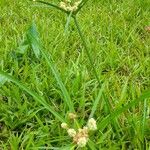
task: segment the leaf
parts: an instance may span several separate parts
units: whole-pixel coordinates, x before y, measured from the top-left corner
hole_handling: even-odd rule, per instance
[[[91,150],[96,150],[96,146],[95,148],[96,144],[89,139],[88,142],[88,146],[89,146]]]
[[[52,71],[53,74],[62,92],[64,99],[63,98],[64,101],[68,106],[71,112],[75,112],[73,103],[67,90],[65,86],[62,81],[58,71],[53,63],[52,59],[48,57],[48,53],[47,55],[43,50],[41,50],[42,54],[46,60],[47,63]]]
[[[71,11],[69,15],[68,15],[65,27],[65,31],[63,32],[66,34],[68,30],[71,19],[72,13]]]
[[[95,112],[96,112],[98,105],[102,95],[102,93],[105,87],[105,83],[103,83],[102,87],[100,89],[97,97],[94,102],[93,106],[91,110],[91,114],[90,114],[89,118],[92,118],[93,117]]]
[[[17,48],[17,52],[21,54],[24,54],[27,50],[29,46],[30,45],[21,45]]]
[[[38,57],[39,59],[41,46],[40,43],[39,34],[38,34],[35,23],[33,23],[31,27],[28,29],[27,36],[28,41],[30,45],[31,46],[34,53],[37,59]]]
[[[57,149],[59,150],[74,150],[75,146],[76,145],[70,145],[66,146],[63,147]]]
[[[52,150],[74,150],[75,146],[73,145],[67,145],[69,146],[59,147],[36,147],[36,149],[38,149],[42,150],[46,149],[49,150],[47,149]]]
[[[147,99],[145,99],[144,102],[143,113],[141,123],[141,134],[142,140],[144,143],[144,136],[146,123],[147,111],[148,106],[147,101]]]
[[[9,81],[6,79],[8,78],[3,77],[5,76],[0,75],[0,87],[5,84],[5,82]]]
[[[40,50],[47,63],[51,70],[60,88],[62,92],[63,96],[64,99],[63,99],[68,106],[68,108],[69,108],[71,112],[75,112],[73,103],[67,90],[64,84],[63,83],[58,71],[55,66],[52,59],[51,55],[46,53],[43,49],[42,46],[40,46]],[[35,32],[29,32],[29,36],[33,38],[37,36],[34,34],[38,33],[36,27],[36,25],[34,24],[29,28],[31,29],[33,29],[31,30]],[[35,42],[33,45],[36,44]]]

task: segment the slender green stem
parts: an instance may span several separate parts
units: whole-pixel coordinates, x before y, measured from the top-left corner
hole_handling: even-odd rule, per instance
[[[143,115],[141,125],[142,141],[144,144],[144,133],[146,120],[147,104],[147,99],[145,99],[144,102]]]
[[[34,1],[40,3],[56,8],[58,10],[60,10],[65,13],[67,14],[71,13],[67,11],[54,4],[47,2],[46,2],[39,0]]]
[[[82,33],[80,27],[76,18],[77,17],[73,17],[74,19],[75,24],[77,28],[79,35],[83,43],[83,45],[87,54],[91,67],[92,65],[93,72],[98,82],[99,86],[101,86],[101,83],[96,70],[93,64],[94,64],[91,56],[88,48],[86,42]]]
[[[89,0],[86,0],[82,2],[79,6],[77,10],[77,12],[76,10],[74,14],[76,15],[81,9]]]
[[[68,30],[69,26],[72,16],[72,13],[74,12],[71,11],[67,18],[67,19],[64,32],[66,34]]]

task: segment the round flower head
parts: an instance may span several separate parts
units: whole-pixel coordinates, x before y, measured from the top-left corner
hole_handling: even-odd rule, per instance
[[[82,1],[78,1],[73,3],[71,0],[63,0],[65,1],[61,1],[59,5],[60,7],[61,8],[67,11],[72,12],[76,11],[78,8],[78,7]]]
[[[68,115],[69,119],[73,119],[73,120],[77,118],[77,115],[74,113],[69,113]]]
[[[88,127],[84,126],[83,129],[84,133],[88,134]]]
[[[65,10],[67,9],[66,3],[64,2],[60,2],[60,5],[59,3],[60,8],[61,8]]]
[[[75,1],[74,6],[77,6],[78,7],[82,1],[81,0],[76,2]]]
[[[71,137],[75,137],[76,135],[76,131],[73,129],[68,129],[67,131],[69,136]]]
[[[80,137],[78,140],[77,145],[80,147],[85,147],[87,142],[87,138],[85,137]]]
[[[65,0],[65,2],[70,3],[71,3],[71,0]]]
[[[97,130],[97,127],[96,122],[94,118],[90,118],[88,121],[87,126],[89,130]]]
[[[68,129],[68,127],[67,123],[62,123],[61,126],[63,129]]]

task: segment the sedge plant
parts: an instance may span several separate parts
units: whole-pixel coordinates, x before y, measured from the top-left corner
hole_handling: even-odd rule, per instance
[[[90,65],[93,71],[93,73],[95,77],[97,80],[99,86],[101,86],[101,82],[97,72],[93,64],[94,64],[94,61],[92,59],[89,48],[88,49],[87,43],[81,30],[81,28],[77,19],[77,15],[85,4],[89,1],[87,0],[80,0],[75,2],[72,0],[68,0],[62,1],[58,4],[60,5],[51,4],[53,3],[38,0],[34,0],[34,2],[36,2],[48,5],[49,6],[54,7],[54,8],[59,10],[68,15],[67,23],[65,24],[69,24],[71,18],[73,18],[75,26],[76,26],[77,30],[78,33],[81,39],[86,52],[87,56],[89,60]]]
[[[100,79],[96,70],[93,64],[94,64],[91,54],[86,41],[85,39],[77,18],[77,15],[83,7],[88,1],[88,0],[75,1],[71,0],[65,0],[56,5],[52,3],[38,0],[32,0],[35,1],[35,2],[50,6],[68,15],[67,23],[66,24],[66,28],[67,28],[70,22],[71,18],[73,18],[78,33],[80,37],[86,53],[89,60],[90,65],[93,71],[93,73],[98,83],[100,89],[96,99],[95,100],[91,109],[91,114],[90,112],[89,118],[86,125],[82,127],[78,123],[77,119],[77,115],[75,113],[74,105],[68,92],[67,89],[62,81],[62,80],[57,69],[54,64],[52,57],[47,54],[40,45],[39,42],[35,25],[31,26],[27,35],[28,35],[28,39],[37,58],[39,54],[37,50],[41,52],[53,74],[61,90],[63,97],[64,102],[65,102],[69,109],[69,111],[68,118],[72,120],[73,124],[73,126],[66,123],[66,119],[54,110],[42,96],[31,90],[18,80],[13,77],[10,75],[2,71],[0,71],[0,77],[2,77],[3,81],[10,81],[14,83],[20,88],[25,91],[31,96],[35,99],[34,100],[44,106],[44,108],[48,110],[50,112],[61,122],[62,122],[61,127],[67,131],[69,137],[72,138],[72,142],[75,143],[68,149],[72,149],[86,146],[88,141],[88,146],[93,150],[97,148],[95,143],[90,140],[90,132],[97,129],[103,132],[107,125],[112,124],[115,126],[118,123],[113,123],[119,115],[127,110],[132,107],[136,105],[141,101],[144,101],[144,107],[146,108],[146,101],[150,96],[150,92],[148,91],[144,93],[137,99],[133,100],[123,107],[121,107],[122,103],[121,104],[119,103],[114,110],[114,112],[111,112],[111,108],[109,108],[109,104],[106,98],[106,104],[108,107],[109,112],[108,112],[107,116],[106,116],[98,123],[93,117],[97,109],[98,104],[100,99],[107,84],[108,83],[101,83]],[[143,118],[142,130],[143,138],[144,136],[144,120]],[[146,116],[146,111],[144,111],[144,116]],[[127,87],[125,86],[124,90]],[[74,126],[75,123],[75,128]],[[62,149],[64,148],[59,148]]]
[[[100,89],[97,99],[95,101],[91,110],[91,113],[89,117],[89,119],[88,123],[91,119],[94,123],[94,129],[97,129],[96,122],[92,117],[93,117],[98,105],[100,98],[103,93],[103,89],[106,87],[104,86],[108,83],[101,83],[101,81],[94,65],[94,62],[91,55],[90,50],[88,46],[82,31],[77,18],[78,13],[79,13],[84,6],[89,0],[80,0],[76,1],[72,0],[65,0],[61,1],[58,5],[56,5],[52,3],[39,0],[32,0],[35,2],[47,5],[56,9],[62,12],[68,16],[65,28],[68,28],[71,18],[73,18],[76,28],[81,40],[88,58],[89,62],[96,80],[97,80],[98,86]],[[126,110],[135,105],[140,101],[145,99],[150,96],[149,93],[150,95],[149,91],[147,91],[137,100],[135,100],[128,104],[124,107],[116,107],[116,110],[112,113],[110,108],[109,103],[107,99],[105,99],[105,102],[109,111],[109,113],[107,117],[102,120],[98,128],[101,129],[102,132],[104,129],[109,123],[112,124],[118,133],[116,124],[118,123],[115,119],[118,115],[122,113]],[[78,128],[78,132],[74,129],[68,127],[68,124],[64,123],[62,123],[62,128],[67,129],[68,135],[73,138],[74,143],[75,143],[80,147],[85,147],[88,140],[88,131],[91,130],[87,127],[83,127],[83,129]],[[89,143],[89,147],[93,149],[95,149],[96,148],[94,143],[90,142]],[[80,136],[77,135],[81,135],[81,143],[80,140]],[[78,140],[74,140],[76,139],[76,136]]]

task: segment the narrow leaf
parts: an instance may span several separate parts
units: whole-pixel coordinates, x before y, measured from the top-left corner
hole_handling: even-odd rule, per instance
[[[103,83],[102,87],[100,89],[97,97],[94,102],[93,106],[91,110],[91,114],[90,114],[89,118],[92,118],[93,117],[95,112],[96,112],[98,105],[102,95],[102,93],[105,87],[105,83]]]
[[[72,13],[71,11],[67,18],[67,23],[66,21],[65,29],[64,33],[66,34],[68,30],[71,18],[72,14]]]
[[[147,111],[147,99],[145,99],[144,102],[143,112],[141,124],[141,132],[143,143],[144,141],[144,135],[145,131],[146,119],[147,113],[146,115]]]
[[[21,45],[17,48],[16,52],[22,54],[24,54],[27,50],[29,46],[30,45]]]
[[[32,30],[30,30],[35,32],[28,32],[28,36],[33,38],[32,39],[31,43],[33,41],[35,41],[33,44],[34,47],[34,43],[36,48],[36,45],[39,45],[39,46],[37,46],[41,48],[39,49],[41,52],[46,61],[52,72],[62,92],[64,99],[63,99],[68,106],[71,112],[74,112],[74,108],[73,103],[67,90],[65,86],[62,81],[58,71],[55,66],[54,64],[51,56],[45,52],[44,51],[41,45],[39,44],[41,43],[37,41],[39,40],[36,40],[36,36],[38,32],[36,28],[36,26],[34,23],[31,27]]]
[[[31,27],[28,29],[27,36],[29,42],[31,46],[36,57],[37,58],[39,58],[40,54],[40,42],[38,33],[36,27],[37,26],[33,23]]]
[[[7,78],[3,77],[5,76],[0,75],[0,87],[4,84],[5,84],[6,81],[8,81]]]
[[[51,58],[48,57],[48,53],[47,55],[43,50],[41,50],[42,54],[46,60],[47,63],[52,71],[52,73],[53,73],[56,80],[63,94],[64,100],[65,102],[68,106],[71,112],[75,112],[73,103],[67,90],[65,86],[62,81],[58,71],[53,63],[53,60],[52,62]]]

